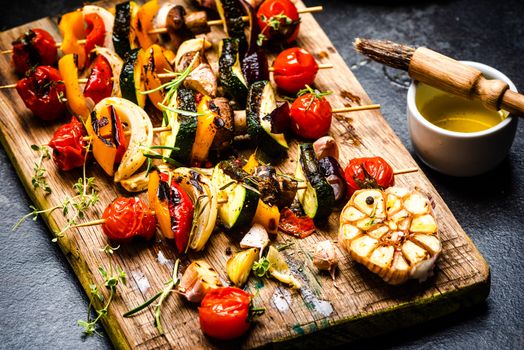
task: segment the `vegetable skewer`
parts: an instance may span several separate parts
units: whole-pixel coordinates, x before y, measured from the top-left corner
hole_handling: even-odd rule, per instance
[[[299,13],[312,13],[324,11],[322,6],[313,6],[315,7],[310,7],[298,10]],[[149,31],[148,34],[161,34],[168,33],[168,28],[157,28]],[[207,22],[207,26],[218,26],[223,25],[223,20],[219,19],[220,20],[212,20]],[[0,51],[0,54],[12,54],[14,49],[8,49],[6,50]],[[77,44],[82,45],[86,45],[86,39],[81,39],[77,41]],[[242,19],[245,23],[249,21],[249,16],[243,16]],[[55,47],[60,48],[63,44],[60,42],[56,42]]]

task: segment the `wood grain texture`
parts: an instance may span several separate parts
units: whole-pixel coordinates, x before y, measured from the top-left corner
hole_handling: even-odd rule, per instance
[[[390,287],[364,268],[353,263],[346,253],[337,247],[340,263],[336,290],[328,274],[319,274],[311,262],[311,252],[317,242],[326,239],[336,240],[338,228],[338,212],[332,215],[327,226],[314,235],[302,240],[279,236],[277,242],[293,240],[296,245],[284,252],[295,274],[305,283],[301,291],[291,291],[272,280],[251,278],[247,286],[248,291],[259,293],[255,301],[257,305],[266,307],[267,311],[246,336],[232,343],[217,342],[202,335],[198,322],[197,307],[172,294],[163,306],[163,323],[167,335],[159,336],[153,324],[152,310],[146,310],[133,318],[125,319],[122,314],[155,294],[170,277],[172,265],[175,258],[172,245],[158,237],[151,243],[140,242],[120,247],[114,257],[114,264],[123,268],[129,276],[128,287],[121,288],[109,311],[109,316],[102,321],[115,347],[126,349],[252,347],[273,345],[277,346],[332,345],[364,336],[369,336],[437,317],[482,300],[489,294],[489,267],[436,191],[421,171],[396,177],[397,185],[418,186],[430,195],[436,203],[435,212],[441,232],[443,252],[437,263],[434,277],[422,284],[412,282],[400,287]],[[0,94],[0,133],[2,143],[36,207],[47,208],[59,204],[64,197],[74,194],[70,186],[81,176],[79,171],[61,173],[49,162],[45,163],[53,193],[46,197],[31,188],[32,168],[37,156],[30,148],[30,144],[47,144],[58,124],[49,126],[34,119],[14,90],[2,90]],[[374,110],[335,116],[330,133],[340,142],[342,165],[354,157],[379,155],[388,160],[396,170],[417,165],[379,112]],[[333,106],[371,104],[370,99],[311,14],[304,14],[298,44],[317,56],[321,63],[332,63],[335,68],[320,71],[315,82],[318,89],[334,91],[328,98]],[[99,227],[84,227],[70,231],[58,243],[87,292],[91,283],[102,284],[103,280],[97,270],[100,265],[108,266],[108,259],[98,250],[108,242]],[[226,247],[237,251],[240,234],[217,232],[210,240],[204,252],[189,254],[188,260],[202,258],[216,268],[225,281]],[[99,178],[101,204],[85,220],[98,218],[107,204],[118,195],[125,194],[94,163],[89,166],[88,175]],[[46,29],[58,40],[60,36],[54,19],[44,19],[0,33],[0,49],[9,49],[11,41],[28,28],[40,27]],[[7,55],[0,57],[1,85],[17,81]],[[57,233],[67,222],[59,212],[44,219],[51,230]],[[296,142],[292,142],[290,157],[279,166],[284,171],[293,171],[295,167]],[[216,47],[223,34],[217,27],[208,36]],[[150,288],[141,292],[138,280],[148,280]]]

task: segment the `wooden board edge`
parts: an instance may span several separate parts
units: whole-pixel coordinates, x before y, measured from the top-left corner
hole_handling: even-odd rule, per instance
[[[270,347],[276,349],[294,349],[317,348],[321,345],[324,348],[338,346],[359,340],[377,336],[386,335],[394,331],[425,323],[484,302],[489,295],[491,284],[491,274],[488,266],[487,274],[478,282],[459,290],[443,293],[414,302],[406,302],[379,312],[371,312],[343,320],[335,324],[330,324],[319,322],[314,322],[294,327],[297,336],[276,341],[262,348]],[[307,338],[302,336],[308,334]]]
[[[79,254],[75,254],[75,250],[70,240],[65,235],[56,242],[73,270],[88,298],[96,307],[103,307],[98,299],[90,295],[90,286],[93,282],[93,273],[85,261]],[[37,208],[44,208],[48,207],[45,197],[36,193],[33,189],[31,183],[23,180],[22,171],[15,159],[12,149],[8,146],[9,144],[4,133],[0,131],[0,140],[1,144],[16,172],[18,177],[30,199],[34,203]],[[111,317],[111,308],[107,317],[102,318],[102,323],[106,332],[115,348],[122,349],[132,349],[124,335],[118,323],[115,318]],[[44,215],[40,217],[45,223],[53,237],[55,232],[60,232],[60,228],[52,216]],[[79,336],[82,329],[79,326]]]

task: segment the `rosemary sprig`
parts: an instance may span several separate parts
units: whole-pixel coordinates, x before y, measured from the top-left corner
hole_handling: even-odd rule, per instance
[[[140,94],[148,94],[164,89],[164,88],[171,91],[175,90],[175,92],[178,88],[183,82],[191,72],[193,68],[193,65],[196,61],[199,56],[199,55],[198,51],[193,58],[189,66],[174,79],[169,82],[163,84],[153,89],[145,91],[140,91]]]
[[[37,145],[33,144],[30,148],[40,154],[38,161],[34,163],[34,167],[33,168],[34,172],[33,176],[31,180],[32,184],[34,190],[41,188],[46,195],[51,193],[52,191],[47,181],[46,176],[46,170],[43,166],[44,160],[51,158],[48,146],[46,145]]]
[[[107,316],[109,307],[116,293],[117,286],[121,283],[126,286],[127,280],[127,274],[119,267],[113,272],[112,256],[119,247],[113,247],[107,245],[103,248],[99,250],[103,252],[109,257],[109,271],[102,266],[99,267],[99,271],[104,279],[104,287],[109,290],[109,296],[104,306],[100,309],[96,309],[96,317],[91,320],[91,313],[93,306],[93,301],[95,298],[102,302],[104,301],[104,295],[100,292],[99,287],[94,284],[90,285],[90,292],[91,296],[86,320],[78,320],[77,324],[83,328],[83,332],[87,335],[90,336],[96,333],[100,335],[96,329],[96,325],[102,318]]]
[[[161,319],[161,310],[162,304],[165,300],[178,284],[180,281],[178,277],[178,273],[180,260],[177,259],[174,266],[172,275],[170,280],[165,283],[165,287],[151,298],[142,304],[127,312],[122,317],[130,317],[142,310],[146,308],[150,305],[156,300],[158,300],[154,307],[154,316],[155,320],[154,322],[155,326],[161,335],[164,335],[164,330],[162,326]]]

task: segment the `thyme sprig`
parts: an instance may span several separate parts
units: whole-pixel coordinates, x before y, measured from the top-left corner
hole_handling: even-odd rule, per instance
[[[112,256],[119,247],[120,246],[114,247],[107,245],[103,248],[99,250],[105,253],[109,258],[109,270],[107,270],[102,266],[99,267],[99,271],[104,280],[104,287],[109,290],[109,296],[107,301],[101,309],[95,309],[96,316],[93,320],[91,317],[93,306],[93,300],[97,299],[102,303],[105,299],[98,286],[94,284],[90,284],[90,292],[91,296],[89,306],[88,304],[87,320],[78,320],[77,324],[83,328],[83,333],[89,336],[96,334],[100,335],[95,327],[102,318],[107,316],[109,307],[117,291],[117,286],[121,283],[126,286],[127,282],[127,274],[119,267],[114,270],[112,262]]]
[[[46,170],[43,164],[44,160],[50,159],[51,157],[48,146],[46,145],[36,145],[31,145],[31,149],[39,153],[39,159],[35,162],[33,167],[34,173],[31,182],[34,190],[41,188],[46,195],[51,193],[52,191],[47,181],[46,174]]]
[[[55,242],[60,238],[64,236],[65,232],[77,224],[79,219],[83,219],[87,211],[95,206],[99,202],[98,188],[94,177],[86,177],[86,160],[85,158],[83,166],[82,176],[72,187],[76,195],[67,197],[60,204],[44,210],[40,210],[33,206],[30,206],[31,212],[25,215],[13,226],[12,230],[16,230],[24,221],[30,217],[32,217],[33,221],[36,221],[39,216],[44,214],[48,216],[57,210],[61,211],[63,216],[67,218],[67,223],[55,236],[51,241]],[[90,144],[86,145],[86,159],[89,152]]]
[[[177,259],[174,266],[172,275],[170,279],[166,282],[164,288],[142,304],[127,312],[122,317],[130,317],[142,310],[146,308],[150,305],[156,300],[158,300],[154,307],[154,324],[158,331],[159,331],[160,335],[164,335],[164,330],[162,326],[161,319],[162,304],[173,290],[174,290],[180,281],[178,274],[180,261],[181,260]]]

